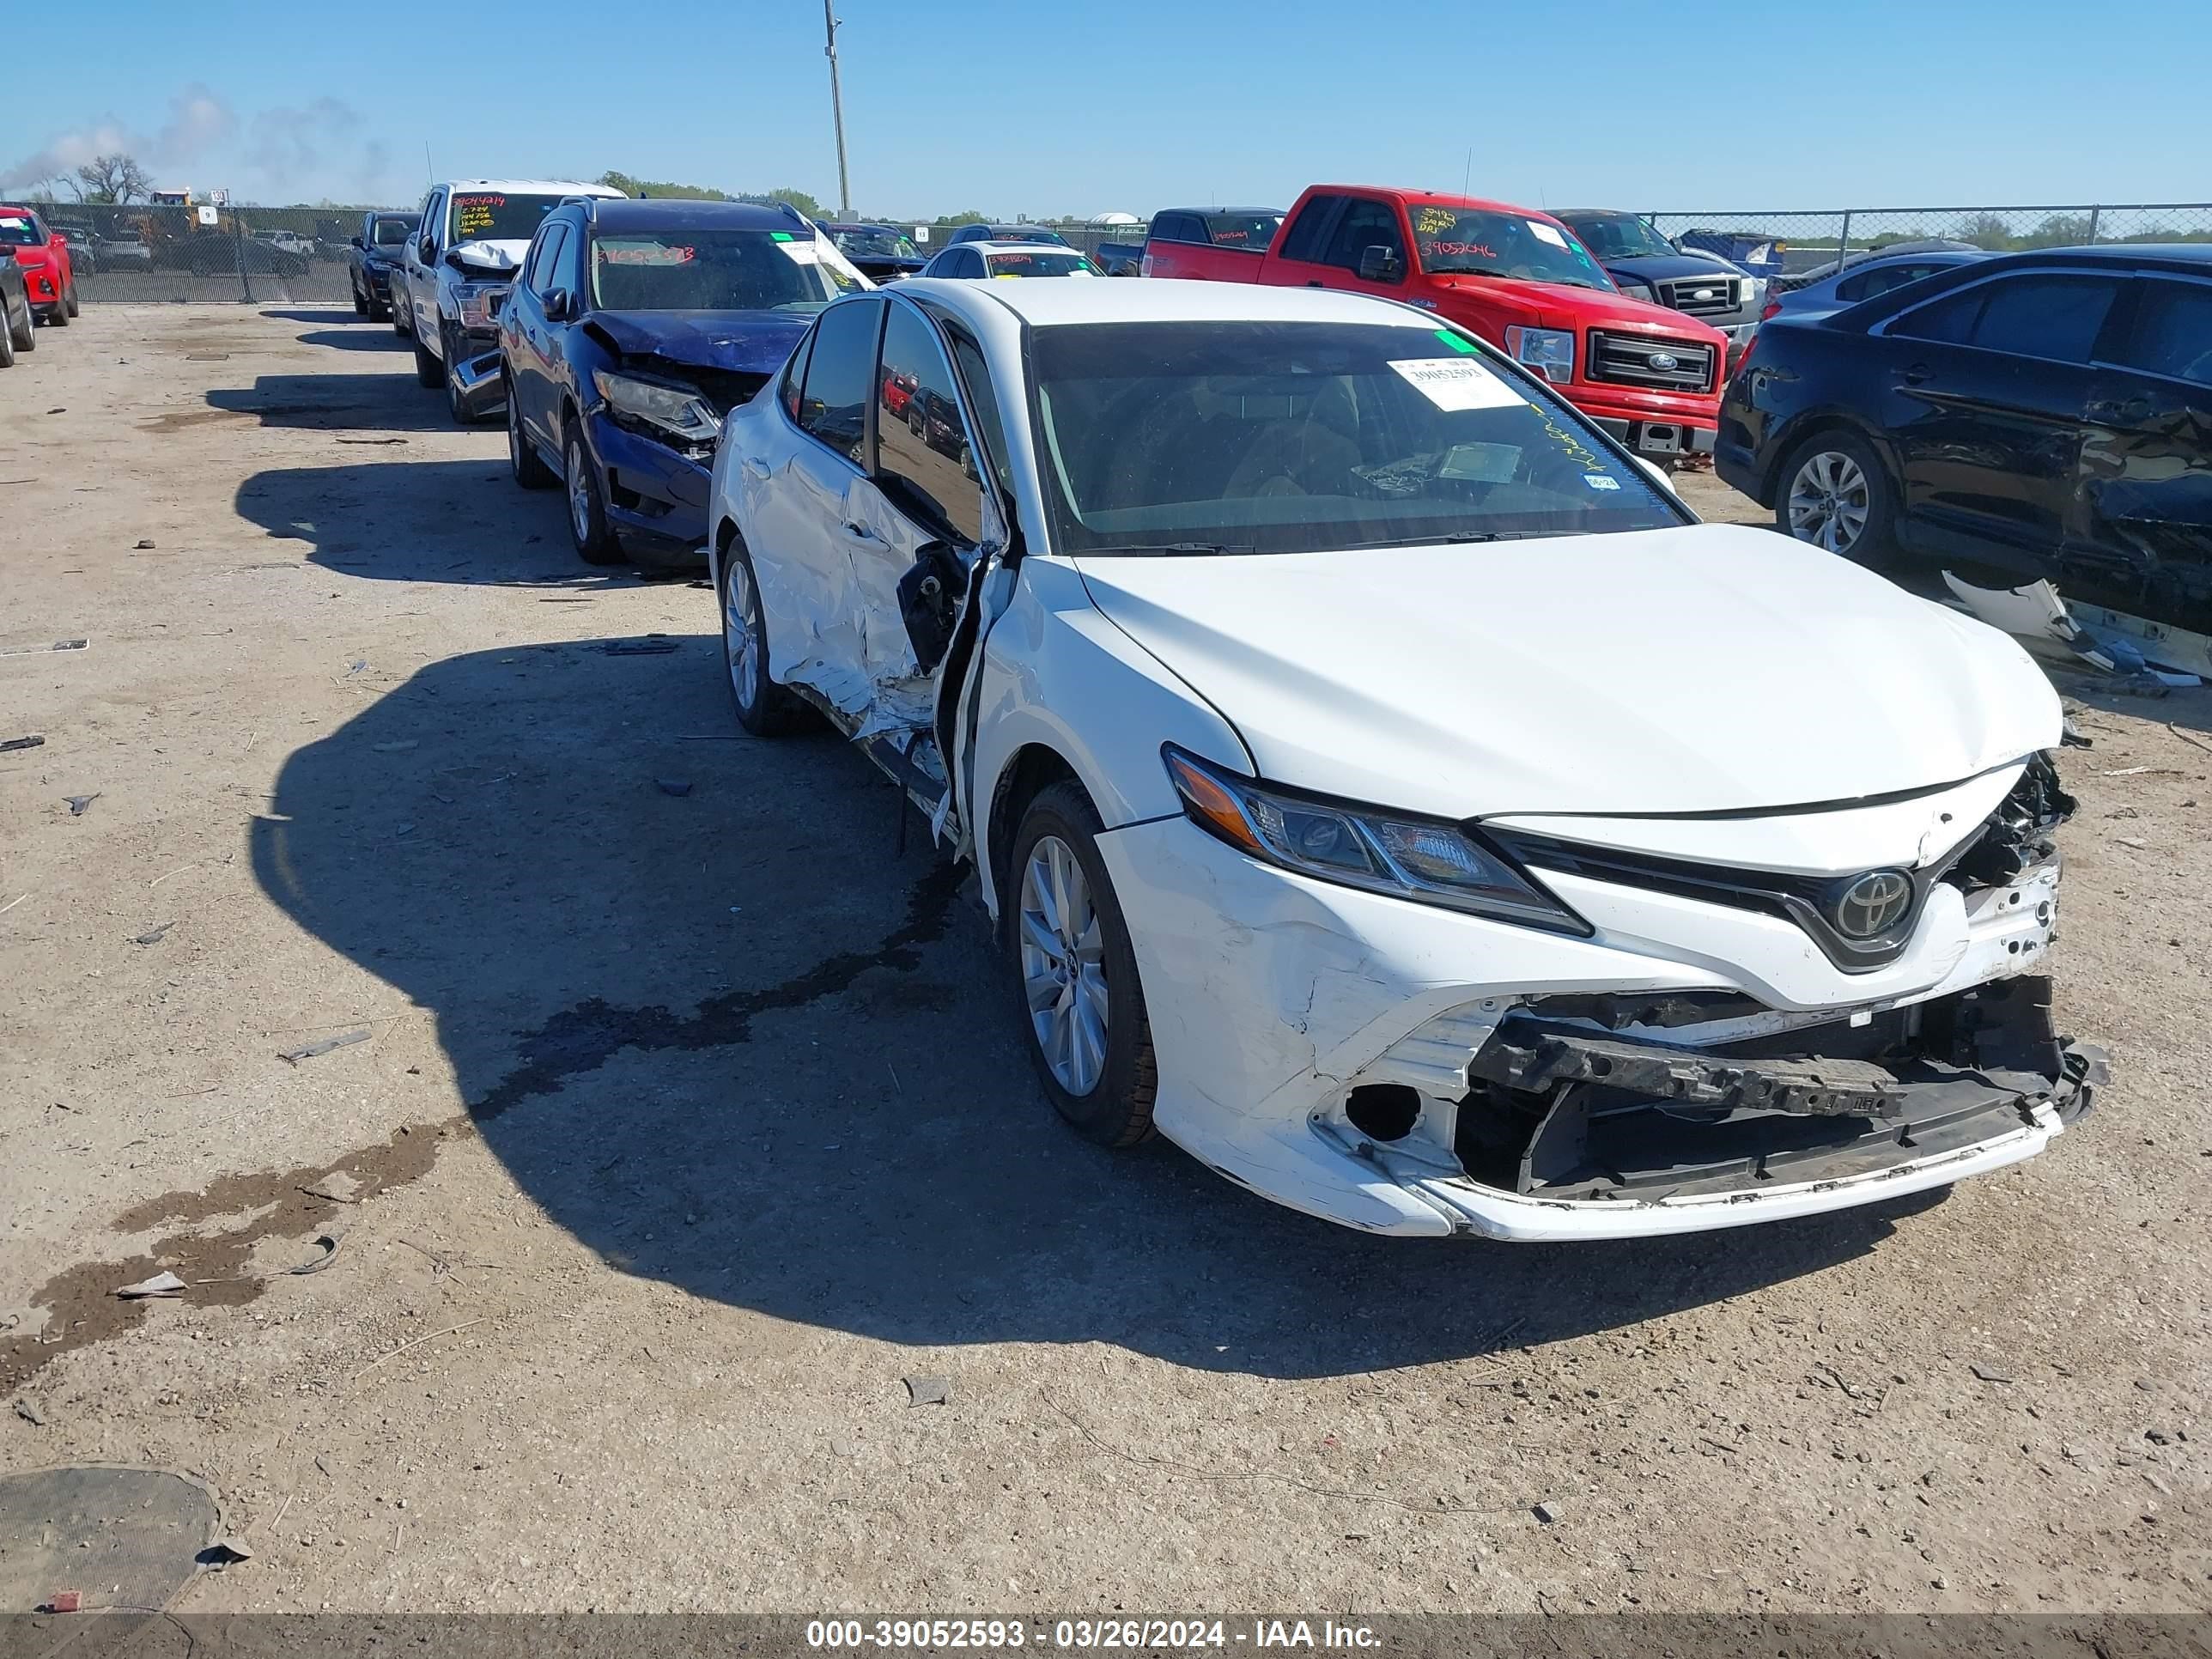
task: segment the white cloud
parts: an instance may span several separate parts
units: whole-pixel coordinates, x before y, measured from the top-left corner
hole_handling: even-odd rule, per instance
[[[204,84],[194,82],[174,96],[166,122],[152,134],[131,129],[111,116],[54,136],[37,150],[0,170],[0,187],[33,185],[64,177],[101,155],[121,152],[135,156],[143,166],[158,173],[190,165],[227,141],[236,130],[238,119],[226,104]]]

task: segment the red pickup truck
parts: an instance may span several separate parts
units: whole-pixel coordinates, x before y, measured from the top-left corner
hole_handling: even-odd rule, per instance
[[[1638,453],[1660,458],[1712,452],[1728,342],[1719,331],[1674,310],[1627,298],[1565,225],[1545,213],[1474,198],[1396,189],[1323,185],[1304,191],[1261,258],[1238,247],[1176,246],[1172,275],[1180,278],[1342,289],[1402,301],[1437,313],[1492,343],[1560,387],[1563,395]],[[1164,275],[1157,248],[1147,245],[1155,274]]]

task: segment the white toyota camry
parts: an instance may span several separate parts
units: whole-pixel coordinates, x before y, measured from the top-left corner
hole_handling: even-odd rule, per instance
[[[1686,1231],[1830,1210],[1949,1183],[2032,1156],[2087,1108],[2101,1059],[2054,1033],[2043,965],[2057,908],[2060,710],[2048,682],[2010,639],[1818,550],[1755,528],[1701,525],[1665,484],[1516,363],[1419,310],[1351,294],[1171,282],[975,283],[918,279],[828,307],[778,378],[726,421],[714,473],[712,550],[738,719],[764,736],[811,708],[863,745],[978,873],[1048,1097],[1083,1134],[1119,1146],[1159,1132],[1232,1181],[1283,1204],[1370,1231],[1555,1240]]]

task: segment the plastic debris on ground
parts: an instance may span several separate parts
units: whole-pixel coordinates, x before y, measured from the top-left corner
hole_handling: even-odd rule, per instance
[[[2089,629],[2073,617],[2055,586],[2046,579],[2009,590],[1989,588],[1970,584],[1947,569],[1942,574],[1948,589],[1974,617],[2007,633],[2050,659],[2082,662],[2135,685],[2176,690],[2203,684],[2200,676],[2160,666],[2147,658],[2138,642],[2116,632]]]
[[[325,1054],[337,1048],[367,1041],[371,1033],[364,1029],[324,1039],[291,1050],[281,1051],[276,1057],[295,1066],[301,1060]]]
[[[945,1404],[949,1401],[950,1384],[949,1379],[939,1377],[910,1376],[902,1379],[909,1395],[910,1407]]]
[[[152,1277],[132,1285],[119,1288],[113,1292],[116,1297],[126,1299],[137,1299],[179,1297],[187,1287],[186,1283],[172,1272],[166,1270]]]

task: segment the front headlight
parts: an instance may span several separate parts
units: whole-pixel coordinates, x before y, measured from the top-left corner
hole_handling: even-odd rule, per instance
[[[1616,284],[1626,296],[1649,303],[1656,303],[1656,290],[1650,283],[1630,278],[1616,278]]]
[[[460,322],[465,330],[486,332],[495,328],[498,308],[511,290],[512,283],[501,282],[466,282],[457,284],[453,290]]]
[[[1757,307],[1761,304],[1765,296],[1766,285],[1763,280],[1754,277],[1747,277],[1741,283],[1741,295],[1738,307]]]
[[[1575,358],[1575,337],[1571,331],[1513,325],[1504,331],[1508,353],[1517,361],[1554,383],[1566,384],[1573,380]]]
[[[593,382],[602,397],[614,410],[661,429],[689,443],[706,444],[714,442],[721,428],[720,416],[694,391],[636,379],[603,369],[593,372]]]
[[[1302,875],[1525,925],[1589,935],[1590,927],[1500,857],[1451,823],[1402,817],[1359,805],[1290,795],[1211,766],[1169,744],[1162,756],[1188,817],[1200,827],[1246,854]]]

